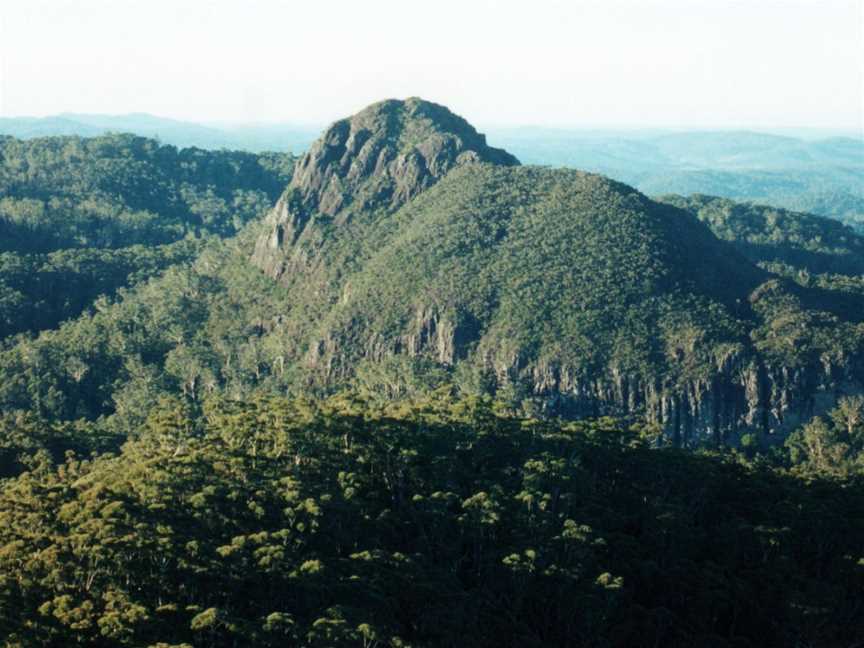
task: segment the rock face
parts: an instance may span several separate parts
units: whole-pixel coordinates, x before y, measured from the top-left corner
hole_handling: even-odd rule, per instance
[[[285,257],[289,248],[298,241],[311,216],[336,217],[337,224],[346,221],[356,212],[376,209],[395,210],[419,193],[433,185],[454,167],[479,162],[510,166],[519,164],[517,159],[505,151],[487,146],[484,135],[479,133],[466,121],[442,106],[415,98],[404,100],[388,100],[373,104],[351,118],[338,121],[330,126],[298,163],[291,182],[266,220],[266,233],[258,239],[252,261],[276,280],[286,269]]]
[[[766,444],[780,443],[790,433],[816,416],[823,416],[836,406],[841,397],[864,393],[864,375],[861,355],[849,362],[819,364],[792,368],[766,362],[751,350],[745,348],[717,364],[715,375],[683,382],[666,379],[649,379],[633,374],[625,375],[613,368],[588,376],[570,373],[567,368],[542,363],[520,369],[518,359],[510,366],[500,365],[496,368],[497,380],[522,382],[547,413],[572,418],[605,416],[624,417],[638,416],[658,426],[675,446],[684,447],[737,443],[743,434],[755,434]]]
[[[570,419],[605,417],[639,418],[659,427],[668,441],[679,447],[738,444],[743,434],[754,434],[766,445],[780,444],[789,434],[816,416],[825,416],[845,396],[864,394],[864,348],[853,357],[824,358],[820,361],[794,367],[762,356],[747,342],[714,357],[713,373],[707,376],[681,379],[672,366],[664,376],[648,376],[611,365],[591,371],[555,360],[539,360],[528,357],[519,350],[502,354],[481,344],[478,354],[466,349],[464,323],[428,307],[420,307],[403,334],[391,340],[373,334],[361,343],[361,359],[380,363],[398,355],[431,359],[447,368],[468,364],[486,374],[492,390],[515,389],[542,414]],[[325,381],[340,385],[352,372],[339,358],[352,354],[345,347],[345,340],[331,334],[310,349],[303,363],[322,372]]]
[[[487,375],[492,389],[514,389],[545,415],[574,419],[607,416],[626,418],[637,417],[660,427],[668,441],[679,447],[738,444],[743,434],[753,434],[766,445],[781,443],[789,434],[816,416],[825,416],[842,397],[864,393],[864,348],[850,358],[840,355],[803,365],[789,366],[775,358],[765,358],[746,341],[714,356],[710,375],[682,379],[671,365],[662,376],[647,376],[608,365],[590,372],[557,359],[539,360],[527,356],[521,349],[502,353],[500,347],[481,344],[472,358],[470,342],[482,333],[450,314],[443,314],[429,305],[416,310],[402,335],[389,340],[376,333],[361,341],[350,341],[360,349],[359,359],[380,363],[397,355],[430,359],[449,368],[469,363]],[[351,375],[351,368],[339,359],[353,354],[339,334],[332,331],[310,349],[303,361],[308,368],[321,372],[325,382],[340,384]]]

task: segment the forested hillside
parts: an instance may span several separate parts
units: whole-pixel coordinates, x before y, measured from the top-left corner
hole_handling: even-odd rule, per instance
[[[25,142],[9,138],[0,138],[0,338],[19,332],[50,329],[80,313],[100,295],[107,295],[156,275],[172,265],[190,262],[203,248],[207,238],[231,236],[251,220],[267,210],[290,177],[293,157],[274,154],[258,155],[176,148],[131,135],[117,135],[86,139],[76,137],[36,139]]]
[[[790,211],[752,203],[742,203],[716,197],[697,194],[687,197],[671,195],[661,196],[658,200],[689,211],[707,224],[718,238],[732,242],[737,249],[752,262],[770,267],[774,264],[782,264],[814,274],[840,274],[852,277],[864,274],[864,238],[843,224],[810,214]]]
[[[677,208],[651,201],[627,187],[586,173],[513,167],[514,160],[486,146],[466,123],[422,102],[406,107],[381,103],[344,126],[337,124],[307,156],[268,220],[226,243],[215,242],[191,265],[179,267],[56,331],[13,344],[0,354],[0,400],[6,409],[34,409],[49,419],[97,418],[120,410],[133,419],[163,393],[182,393],[194,401],[217,391],[239,397],[253,390],[325,393],[357,384],[399,397],[450,382],[466,393],[492,393],[520,411],[573,416],[608,414],[654,421],[680,444],[738,444],[743,435],[755,435],[761,444],[773,444],[858,389],[864,313],[859,282],[861,239],[849,230],[817,218],[695,198]],[[273,282],[247,261],[254,245],[254,261],[279,283]]]
[[[23,332],[36,332],[54,328],[61,322],[76,317],[101,296],[113,295],[119,288],[134,285],[160,273],[171,266],[191,262],[204,247],[205,240],[190,238],[168,244],[153,246],[139,244],[115,249],[95,248],[71,248],[44,254],[21,254],[13,252],[0,252],[0,338]]]
[[[172,242],[190,233],[231,234],[270,205],[290,177],[292,157],[274,154],[257,155],[234,152],[217,152],[161,146],[155,141],[129,135],[114,135],[95,138],[48,138],[23,141],[10,138],[0,138],[0,244],[3,250],[22,252],[46,252],[69,247],[123,247],[138,243],[152,245]]]
[[[658,200],[688,210],[710,227],[716,236],[732,243],[740,253],[765,270],[782,277],[787,277],[808,290],[805,294],[819,308],[860,320],[864,317],[864,303],[860,300],[864,292],[864,238],[849,227],[828,218],[751,203],[738,203],[725,199],[696,194],[687,198],[679,196],[662,196]]]
[[[303,157],[176,149],[133,136],[3,141],[0,194],[0,645],[4,646],[547,646],[853,646],[864,641],[864,527],[864,237],[828,218],[703,195],[648,197],[628,186],[588,172],[524,166],[443,106],[412,99],[382,102],[332,125]]]

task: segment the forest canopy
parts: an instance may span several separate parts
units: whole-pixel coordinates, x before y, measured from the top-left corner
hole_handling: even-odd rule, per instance
[[[292,156],[176,148],[127,134],[94,138],[0,139],[0,646],[368,646],[851,646],[864,641],[864,520],[864,399],[856,392],[864,347],[864,240],[848,227],[818,216],[702,195],[649,198],[618,182],[583,172],[524,167],[442,106],[414,100],[382,102],[335,126],[296,167]]]
[[[92,458],[71,452],[55,466],[42,449],[30,449],[20,475],[0,482],[0,626],[7,646],[168,646],[348,646],[705,645],[730,646],[851,645],[864,638],[860,617],[864,570],[861,481],[808,480],[721,456],[649,448],[655,432],[645,428],[622,429],[610,421],[571,423],[513,417],[489,399],[460,399],[443,390],[422,400],[386,405],[347,394],[323,402],[256,396],[242,400],[208,398],[197,413],[179,399],[165,400],[148,412],[147,420],[119,452]]]

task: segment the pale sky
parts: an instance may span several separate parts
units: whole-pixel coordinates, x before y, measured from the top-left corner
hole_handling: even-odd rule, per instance
[[[194,121],[264,121],[320,124],[344,116],[382,98],[417,96],[445,104],[473,122],[486,125],[736,127],[864,128],[864,0],[525,0],[35,0],[0,0],[0,116],[42,116],[64,112],[118,113],[142,112]]]

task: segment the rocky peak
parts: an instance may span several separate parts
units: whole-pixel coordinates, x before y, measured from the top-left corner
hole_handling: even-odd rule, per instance
[[[267,228],[257,243],[253,261],[274,278],[280,274],[282,248],[292,245],[300,236],[310,218],[315,214],[336,218],[337,222],[347,219],[351,212],[369,209],[395,210],[420,192],[434,184],[454,167],[473,162],[484,162],[508,166],[519,165],[518,160],[506,151],[487,146],[484,134],[479,133],[466,121],[443,106],[416,98],[388,100],[373,104],[352,117],[335,122],[323,134],[297,164],[292,181],[267,219]]]

